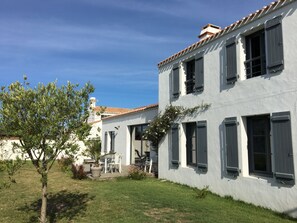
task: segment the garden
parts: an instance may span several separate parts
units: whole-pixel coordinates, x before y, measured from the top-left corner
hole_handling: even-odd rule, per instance
[[[272,211],[234,200],[229,197],[222,198],[209,192],[207,187],[201,190],[196,189],[163,180],[150,177],[138,178],[130,177],[120,177],[107,180],[74,179],[71,170],[64,170],[57,162],[49,174],[48,205],[47,218],[48,222],[213,222],[293,222],[294,220],[286,216]],[[1,187],[0,192],[1,201],[0,206],[0,222],[4,223],[17,222],[38,222],[39,218],[41,202],[40,195],[40,177],[33,166],[30,162],[26,162],[14,175],[15,182],[11,182],[7,171],[1,171],[0,174]]]

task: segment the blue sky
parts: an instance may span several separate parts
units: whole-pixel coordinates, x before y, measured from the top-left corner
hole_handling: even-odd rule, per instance
[[[46,83],[57,80],[59,84],[64,84],[68,81],[82,85],[89,81],[95,86],[95,92],[91,95],[97,98],[97,104],[107,106],[133,108],[158,102],[158,74],[157,63],[197,41],[201,28],[208,23],[224,27],[272,2],[265,0],[135,0],[54,0],[49,1],[31,0],[0,0],[0,86],[7,85],[17,80],[21,81],[25,73],[28,77],[29,81],[33,87],[39,82]]]

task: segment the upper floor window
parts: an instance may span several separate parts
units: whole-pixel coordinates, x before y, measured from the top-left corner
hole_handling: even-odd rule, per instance
[[[264,29],[263,29],[246,37],[246,59],[245,63],[246,71],[247,78],[250,78],[266,74],[266,65],[265,44],[265,34]]]
[[[192,60],[186,63],[186,82],[185,80],[186,92],[187,94],[192,93],[194,92],[195,78],[195,60]]]
[[[275,73],[280,71],[284,69],[283,39],[282,36],[282,16],[279,16],[267,21],[263,30],[258,31],[252,34],[245,37],[246,43],[246,62],[245,60],[246,74],[247,78],[250,78],[262,75],[268,73]],[[226,40],[226,80],[227,84],[232,84],[236,82],[238,78],[237,68],[238,64],[237,51],[237,38],[238,37],[234,36]]]

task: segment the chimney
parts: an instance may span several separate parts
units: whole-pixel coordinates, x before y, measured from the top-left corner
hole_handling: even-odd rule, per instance
[[[95,108],[96,104],[96,98],[95,97],[91,97],[90,100],[90,107],[91,109]]]
[[[199,40],[202,40],[209,37],[218,32],[221,31],[221,27],[211,24],[208,24],[204,26],[201,31],[199,36],[197,36],[201,39]]]

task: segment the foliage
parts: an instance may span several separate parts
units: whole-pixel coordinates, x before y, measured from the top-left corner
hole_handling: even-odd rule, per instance
[[[204,111],[210,107],[210,104],[208,104],[202,103],[202,104],[192,108],[187,108],[180,106],[175,106],[171,105],[167,107],[166,108],[164,112],[159,114],[148,126],[144,133],[143,138],[148,140],[152,142],[152,145],[156,148],[157,148],[159,143],[163,137],[167,134],[173,123],[179,119],[188,115],[192,115],[199,111],[199,112]]]
[[[205,186],[204,188],[200,189],[195,189],[196,195],[197,198],[202,199],[206,197],[210,192],[209,190],[209,186]]]
[[[132,165],[133,166],[130,166],[128,173],[128,178],[131,179],[136,180],[140,180],[145,179],[147,175],[146,174],[140,167]]]
[[[16,157],[16,160],[11,160],[13,159],[8,160],[4,160],[5,169],[8,175],[9,179],[11,183],[16,183],[15,177],[14,177],[16,173],[20,170],[20,169],[24,164],[26,162],[18,157]]]
[[[59,166],[62,171],[65,172],[71,169],[71,167],[74,161],[74,158],[71,156],[62,156],[61,158],[57,160]]]
[[[89,139],[84,141],[85,146],[87,147],[83,154],[83,155],[88,156],[95,160],[97,165],[101,155],[101,140],[99,136],[95,138],[91,138]]]
[[[60,153],[67,155],[73,154],[78,150],[77,139],[83,139],[87,137],[91,128],[87,123],[89,104],[88,98],[90,93],[94,90],[93,86],[88,83],[82,89],[77,89],[79,85],[74,85],[69,82],[66,85],[58,86],[56,82],[52,82],[46,85],[39,83],[37,87],[31,88],[25,76],[23,83],[17,82],[13,83],[6,87],[2,87],[0,93],[0,102],[2,106],[0,108],[0,132],[8,136],[15,136],[19,138],[19,143],[13,143],[14,148],[19,149],[29,157],[38,172],[41,176],[42,188],[42,193],[41,222],[45,222],[47,199],[46,201],[48,173]]]
[[[73,179],[77,179],[81,180],[87,178],[87,176],[84,170],[84,169],[83,165],[76,165],[72,164],[72,166],[71,170],[73,175]]]

